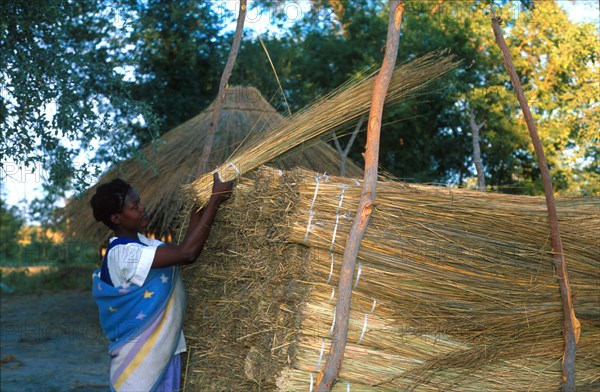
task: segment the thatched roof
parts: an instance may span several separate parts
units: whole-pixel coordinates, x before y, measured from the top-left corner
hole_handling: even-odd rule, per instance
[[[517,196],[384,181],[378,183],[374,211],[359,252],[354,274],[347,347],[335,391],[551,391],[560,389],[563,346],[563,310],[549,242],[545,200],[539,197]],[[352,179],[328,177],[297,171],[280,173],[266,169],[255,172],[255,179],[243,178],[222,208],[199,261],[182,270],[189,296],[184,330],[190,353],[185,379],[186,390],[219,391],[314,391],[318,374],[324,368],[331,340],[342,255],[363,187]],[[575,311],[582,326],[575,365],[577,390],[597,390],[600,382],[600,279],[598,198],[557,199],[559,218]]]
[[[71,201],[64,211],[70,223],[70,232],[78,237],[101,241],[108,234],[108,230],[101,224],[94,221],[89,202],[98,185],[118,177],[130,182],[139,192],[144,203],[151,212],[151,221],[147,231],[158,236],[163,236],[172,231],[182,205],[179,195],[181,186],[190,182],[196,177],[205,137],[209,127],[214,105],[214,101],[206,110],[183,124],[173,129],[161,137],[162,143],[146,146],[142,152],[148,164],[143,164],[134,159],[129,159],[109,170],[98,183],[87,191],[83,198]],[[256,88],[235,86],[229,89],[224,102],[209,161],[209,168],[213,168],[225,162],[228,158],[246,137],[254,137],[269,130],[281,122],[283,118],[265,99]],[[340,169],[340,157],[333,147],[322,141],[318,141],[309,146],[301,146],[273,162],[273,166],[283,169],[289,169],[299,166],[320,172],[338,174]],[[352,162],[347,162],[347,176],[362,176],[362,170]]]

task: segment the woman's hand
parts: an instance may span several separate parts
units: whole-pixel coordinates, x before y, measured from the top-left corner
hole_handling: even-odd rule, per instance
[[[206,207],[199,211],[193,207],[187,233],[181,245],[175,246],[164,246],[157,248],[152,265],[153,268],[160,268],[176,264],[185,264],[193,262],[201,251],[209,235],[210,229],[216,216],[219,205],[230,197],[234,185],[234,181],[222,182],[217,173],[214,173],[214,179],[212,193],[210,200]]]
[[[212,191],[211,200],[213,200],[218,204],[220,204],[228,199],[231,195],[234,184],[234,181],[230,181],[224,182],[220,179],[219,175],[216,171],[213,175],[213,186]]]

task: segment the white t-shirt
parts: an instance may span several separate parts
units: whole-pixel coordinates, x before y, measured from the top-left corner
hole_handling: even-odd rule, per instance
[[[123,244],[114,246],[108,254],[107,263],[110,277],[114,287],[133,284],[139,287],[143,285],[152,265],[157,248],[165,243],[158,240],[148,238],[143,235],[138,233],[139,241],[147,246],[134,243]],[[182,330],[181,334],[175,355],[186,351],[186,344]],[[112,237],[109,241],[111,242],[118,237]]]

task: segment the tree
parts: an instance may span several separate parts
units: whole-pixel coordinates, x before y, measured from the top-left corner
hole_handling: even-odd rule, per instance
[[[327,2],[313,1],[313,7],[282,34],[263,37],[266,46],[270,53],[292,110],[297,112],[318,97],[328,93],[354,77],[360,77],[367,70],[374,71],[373,67],[382,62],[387,26],[387,16],[384,6],[379,2],[368,0],[356,0],[351,2],[343,1],[348,21],[346,31],[342,33],[340,23]],[[275,95],[278,89],[263,50],[257,40],[245,39],[238,60],[239,70],[232,75],[235,80],[253,84],[268,96]],[[286,15],[270,9],[274,17],[284,19]],[[258,2],[263,7],[269,6],[270,2]],[[281,107],[282,111],[288,109]]]
[[[537,124],[556,190],[578,194],[597,194],[600,190],[600,172],[597,167],[598,155],[600,120],[598,112],[599,65],[598,48],[598,30],[591,24],[575,24],[569,21],[565,12],[561,10],[556,2],[539,2],[533,13],[517,21],[507,39],[507,45],[512,48],[511,54],[518,74],[523,76],[522,82],[529,87],[528,98],[532,106],[532,113]],[[518,117],[519,125],[523,130],[525,120],[522,115]],[[529,145],[528,153],[533,156],[533,148]]]
[[[489,5],[483,2],[444,2],[433,19],[427,9],[407,9],[406,27],[415,33],[401,39],[400,54],[417,54],[437,48],[450,48],[457,57],[463,59],[463,66],[442,91],[432,91],[429,98],[398,109],[394,117],[399,120],[381,135],[388,140],[381,145],[392,147],[383,152],[382,164],[401,177],[415,177],[419,181],[448,181],[462,183],[463,179],[474,175],[476,169],[471,156],[468,107],[472,107],[486,126],[482,131],[482,158],[490,184],[498,190],[539,194],[542,190],[537,164],[523,128],[523,121],[512,87],[502,67],[502,61],[489,30]],[[597,150],[598,138],[590,134],[589,130],[598,128],[597,97],[591,92],[599,85],[596,76],[598,66],[596,36],[593,26],[571,23],[556,2],[542,2],[535,8],[514,8],[515,4],[507,4],[498,10],[512,28],[507,39],[511,48],[515,48],[513,55],[518,72],[525,76],[526,94],[535,95],[534,112],[538,118],[553,178],[558,191],[588,194],[598,192]]]
[[[224,65],[232,37],[220,33],[227,15],[223,10],[215,8],[213,2],[150,0],[140,5],[136,17],[131,20],[132,35],[121,38],[120,47],[131,47],[127,54],[127,61],[134,74],[134,79],[130,86],[132,96],[149,104],[159,121],[159,133],[162,134],[193,117],[208,106],[218,92],[220,75]],[[145,127],[141,127],[136,131],[140,141],[148,142],[151,138]]]
[[[152,0],[146,1],[83,0],[75,3],[65,0],[16,0],[0,4],[0,137],[0,154],[21,163],[43,167],[47,177],[46,186],[55,192],[73,182],[83,189],[101,165],[134,156],[144,161],[137,148],[198,113],[216,96],[219,78],[232,36],[220,33],[229,15],[208,2]],[[464,65],[438,89],[396,108],[386,108],[382,132],[381,165],[396,176],[420,182],[451,182],[461,184],[475,175],[468,112],[469,106],[486,125],[481,131],[481,156],[488,185],[497,190],[540,194],[542,187],[533,155],[521,126],[522,119],[487,22],[490,1],[453,2],[444,0],[432,2],[408,1],[403,24],[410,33],[400,39],[398,64],[430,51],[449,48]],[[498,11],[510,28],[507,40],[527,94],[536,97],[532,109],[538,123],[553,180],[559,192],[597,193],[600,176],[597,109],[598,33],[593,25],[572,24],[554,1],[538,2],[535,9],[528,0],[523,8],[507,2]],[[372,0],[312,0],[313,8],[287,30],[263,37],[293,112],[352,78],[361,77],[382,62],[386,24],[383,2]],[[230,83],[256,85],[283,113],[287,112],[264,52],[255,37],[246,34]],[[348,158],[361,162],[365,133],[359,133]],[[337,132],[342,146],[348,142],[353,125]],[[91,162],[81,157],[89,147],[97,151]],[[274,15],[284,17],[283,7]]]
[[[6,205],[3,196],[0,200],[0,257],[2,261],[7,261],[15,258],[18,253],[18,234],[24,223],[24,221],[15,206],[10,207]]]
[[[489,29],[488,16],[492,6],[512,28],[507,39],[513,48],[533,47],[531,53],[516,62],[517,70],[527,76],[526,93],[540,95],[537,110],[552,131],[542,135],[551,146],[548,153],[552,175],[559,191],[588,194],[597,192],[598,176],[598,136],[589,131],[598,128],[597,104],[593,92],[599,82],[593,76],[597,71],[596,33],[593,26],[572,23],[554,1],[538,3],[523,1],[518,4],[504,2],[502,7],[478,0],[469,2],[406,2],[405,26],[410,33],[401,39],[398,63],[431,51],[449,48],[456,57],[463,60],[462,67],[442,85],[425,96],[396,108],[387,108],[382,137],[381,165],[398,177],[419,182],[449,182],[462,184],[477,173],[473,159],[469,107],[476,113],[479,122],[485,121],[486,127],[481,130],[481,152],[486,178],[493,189],[508,192],[540,194],[542,190],[536,163],[526,135],[522,132],[521,119],[513,90],[502,68],[502,60]],[[269,37],[266,41],[292,108],[298,110],[317,96],[329,92],[351,77],[381,61],[385,24],[379,1],[314,0],[312,9],[282,37]],[[251,80],[261,89],[271,75],[267,68],[259,77],[253,72],[263,60],[258,44],[247,43],[240,57],[240,64],[253,63],[241,72],[245,80]],[[350,157],[360,163],[362,152],[359,147],[350,151]],[[364,143],[365,134],[359,134],[355,147]],[[547,65],[552,63],[562,64],[551,71]],[[547,74],[553,77],[542,84]],[[562,49],[569,42],[572,47]],[[352,133],[350,128],[341,133]]]
[[[126,87],[126,83],[113,42],[119,31],[114,22],[118,9],[108,0],[59,1],[39,0],[30,1],[16,0],[0,4],[0,43],[3,49],[0,53],[0,155],[14,159],[20,165],[42,167],[48,179],[44,184],[49,191],[58,192],[74,182],[82,188],[87,185],[86,176],[100,168],[82,160],[80,154],[95,144],[101,147],[96,161],[118,159],[130,155],[133,148],[137,146],[130,125],[145,121],[150,132],[154,132],[154,121],[146,103],[131,98]]]

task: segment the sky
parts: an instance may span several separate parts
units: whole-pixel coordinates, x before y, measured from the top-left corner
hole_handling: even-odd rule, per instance
[[[44,167],[33,167],[25,168],[14,163],[8,158],[2,158],[5,168],[0,174],[0,183],[1,197],[9,205],[18,207],[24,216],[28,216],[27,209],[29,204],[33,199],[42,197],[42,185],[46,178]],[[567,13],[573,22],[586,23],[594,23],[600,28],[600,12],[598,0],[563,0],[558,2]],[[257,34],[263,34],[273,28],[270,24],[271,19],[270,10],[260,13],[251,7],[249,7],[244,27],[246,31],[253,31]],[[310,1],[306,0],[299,1],[287,1],[281,4],[290,24],[309,10]],[[214,3],[222,9],[226,9],[236,15],[238,2],[230,1],[218,1]],[[234,20],[226,29],[235,30],[235,24]],[[515,12],[518,12],[518,6],[519,2],[515,2]],[[85,162],[85,156],[81,156],[81,160]]]

